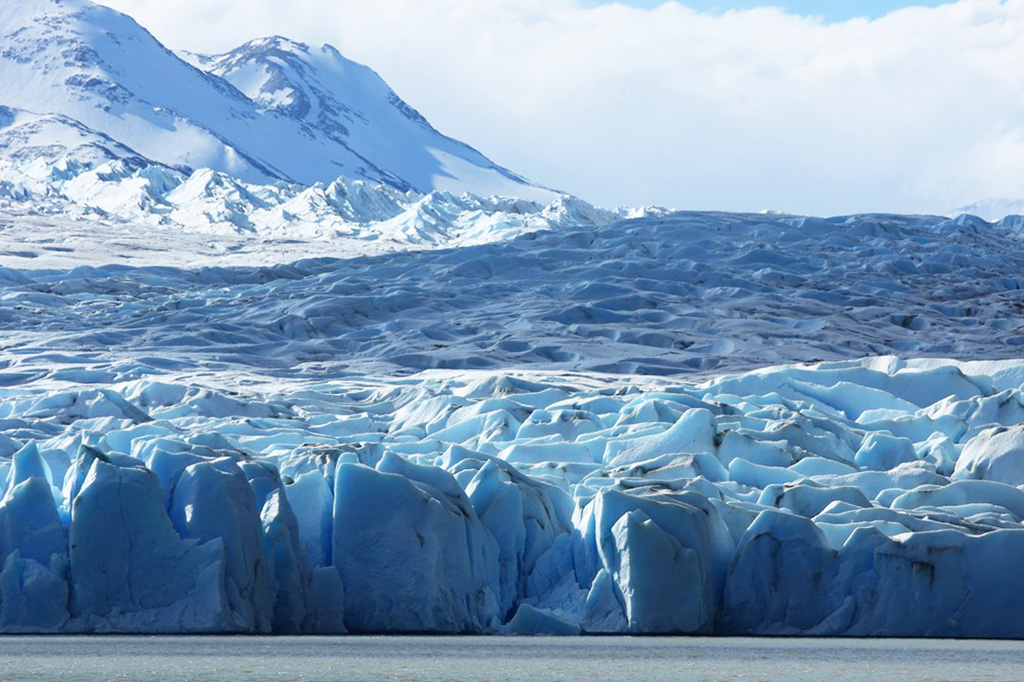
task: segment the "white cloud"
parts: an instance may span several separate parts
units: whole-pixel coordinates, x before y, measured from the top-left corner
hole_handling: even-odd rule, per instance
[[[607,205],[657,203],[678,207],[753,210],[769,207],[808,213],[834,213],[871,210],[938,211],[990,196],[1024,196],[1024,0],[966,0],[935,8],[908,8],[876,20],[827,24],[767,8],[706,16],[673,1],[651,11],[611,4],[589,9],[574,0],[220,0],[104,0],[135,17],[172,48],[217,51],[268,33],[335,45],[348,56],[373,67],[442,131],[469,142],[505,165],[538,181]]]

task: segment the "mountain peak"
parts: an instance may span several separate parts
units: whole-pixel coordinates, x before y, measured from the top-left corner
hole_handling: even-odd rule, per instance
[[[266,112],[275,112],[294,119],[352,150],[362,158],[371,159],[408,181],[408,188],[423,192],[440,189],[488,194],[508,194],[549,201],[557,194],[528,184],[524,179],[495,164],[474,149],[441,134],[414,108],[397,95],[373,69],[347,58],[331,45],[316,47],[279,36],[271,36],[250,41],[221,55],[196,56],[194,62],[205,71],[229,82]],[[484,181],[479,187],[462,182],[467,162],[476,169],[468,171]]]
[[[261,48],[267,51],[274,51],[295,54],[309,54],[311,50],[310,45],[279,35],[274,35],[249,41],[244,45],[256,49]]]
[[[364,112],[366,108],[382,102],[390,106],[384,113],[390,114],[394,108],[416,124],[433,130],[422,116],[400,98],[372,69],[344,57],[336,48],[325,44],[318,48],[280,36],[271,36],[250,41],[224,54],[200,58],[199,63],[203,69],[228,81],[266,110],[275,110],[316,125],[336,139],[349,138],[349,126],[357,120],[369,123],[374,112]]]

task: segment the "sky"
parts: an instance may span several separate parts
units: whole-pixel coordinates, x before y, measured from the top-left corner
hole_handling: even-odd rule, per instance
[[[819,16],[830,22],[847,20],[855,17],[878,18],[894,10],[912,6],[936,6],[945,4],[951,0],[798,0],[767,2],[760,0],[687,0],[685,5],[701,11],[720,14],[730,10],[745,9],[768,6],[776,6],[790,13],[807,16]],[[638,8],[651,9],[663,4],[665,0],[625,0],[624,4]],[[611,3],[607,0],[588,0],[583,6],[591,7]]]
[[[222,52],[255,37],[277,34],[315,44],[331,43],[352,59],[369,65],[441,131],[471,144],[497,162],[540,184],[572,193],[601,206],[660,205],[678,209],[777,210],[823,215],[870,211],[943,212],[989,197],[1024,198],[1024,0],[961,0],[928,7],[863,0],[790,0],[782,7],[750,7],[751,2],[601,2],[573,0],[289,0],[287,10],[279,0],[103,0],[133,16],[172,49]],[[872,9],[871,18],[849,18],[851,8]]]

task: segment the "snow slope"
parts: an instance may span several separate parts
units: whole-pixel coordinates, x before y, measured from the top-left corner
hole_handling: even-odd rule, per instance
[[[351,62],[329,47],[317,49],[278,39],[256,41],[218,58],[195,59],[211,71],[201,71],[169,51],[129,17],[84,0],[10,0],[0,5],[0,83],[0,105],[48,121],[27,131],[23,121],[0,112],[0,150],[6,160],[23,158],[25,146],[45,149],[45,157],[89,162],[99,157],[122,158],[129,154],[185,172],[208,167],[247,181],[331,182],[341,175],[423,193],[437,190],[518,196],[546,202],[555,196],[489,161],[478,152],[437,132],[368,68]],[[92,142],[86,156],[79,156],[83,134]]]
[[[93,130],[72,119],[56,114],[41,115],[0,105],[0,155],[9,162],[19,167],[37,168],[42,166],[59,164],[69,158],[90,166],[120,159],[133,165],[141,165],[145,162],[138,154],[102,133]]]

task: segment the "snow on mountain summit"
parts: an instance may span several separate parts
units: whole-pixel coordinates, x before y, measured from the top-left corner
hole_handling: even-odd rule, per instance
[[[421,114],[403,100],[371,69],[348,59],[329,44],[318,48],[277,36],[251,41],[227,53],[213,56],[190,55],[192,62],[200,68],[231,83],[266,112],[277,112],[299,121],[308,129],[350,149],[358,156],[390,172],[408,184],[408,188],[423,192],[433,189],[456,192],[467,191],[482,195],[493,194],[518,196],[550,202],[555,193],[535,187],[527,187],[524,179],[496,165],[471,147],[440,134]]]
[[[131,157],[186,172],[206,167],[251,182],[285,181],[310,185],[342,176],[424,193],[436,190],[519,196],[547,202],[557,193],[536,186],[493,163],[477,151],[437,132],[368,68],[350,61],[328,46],[316,49],[280,38],[254,41],[222,56],[191,58],[200,69],[171,52],[128,16],[85,0],[5,0],[0,6],[0,90],[0,160],[11,161],[43,154],[52,160],[67,158],[88,164]]]

